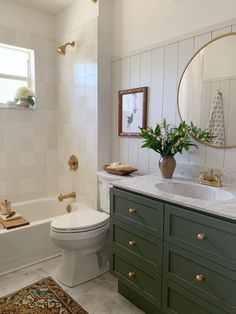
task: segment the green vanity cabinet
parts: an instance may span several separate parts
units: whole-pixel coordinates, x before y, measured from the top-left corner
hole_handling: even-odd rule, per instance
[[[111,264],[111,271],[118,279],[118,291],[132,302],[143,309],[145,313],[156,314],[168,313],[173,314],[209,314],[236,313],[236,224],[232,221],[210,215],[205,213],[166,202],[137,193],[114,187],[111,191],[111,243],[112,247]]]
[[[111,271],[118,279],[118,291],[132,302],[141,308],[147,313],[155,314],[164,313],[161,311],[162,295],[162,278],[163,246],[163,204],[154,199],[146,197],[130,192],[114,188],[111,191],[111,240],[112,244]]]

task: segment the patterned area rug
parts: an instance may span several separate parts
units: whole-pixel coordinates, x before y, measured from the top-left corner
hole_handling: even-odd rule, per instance
[[[66,293],[50,276],[35,283],[16,292],[10,294],[4,297],[0,298],[0,314],[89,314],[85,310]]]

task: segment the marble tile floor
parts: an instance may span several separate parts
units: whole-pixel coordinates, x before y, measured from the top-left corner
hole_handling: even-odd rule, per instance
[[[0,297],[4,296],[8,294],[24,287],[45,277],[49,276],[53,277],[66,292],[70,295],[83,307],[91,314],[142,314],[143,312],[125,298],[118,294],[117,289],[117,279],[108,272],[94,279],[73,288],[66,287],[56,280],[56,269],[60,261],[60,257],[57,257],[10,273],[5,275],[0,276]]]

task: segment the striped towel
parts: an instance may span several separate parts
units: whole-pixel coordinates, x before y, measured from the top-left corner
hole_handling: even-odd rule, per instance
[[[211,106],[210,114],[209,119],[207,123],[206,129],[213,135],[216,136],[211,140],[210,144],[214,145],[221,146],[225,145],[225,134],[224,121],[223,102],[221,94],[217,94],[214,99]]]

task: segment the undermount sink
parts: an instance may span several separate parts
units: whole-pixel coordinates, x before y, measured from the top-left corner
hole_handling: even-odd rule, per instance
[[[219,188],[212,187],[200,185],[201,184],[196,184],[177,182],[163,182],[155,185],[156,188],[165,192],[169,193],[186,197],[204,200],[213,201],[225,201],[230,200],[234,198],[234,195],[228,191],[222,190]]]

